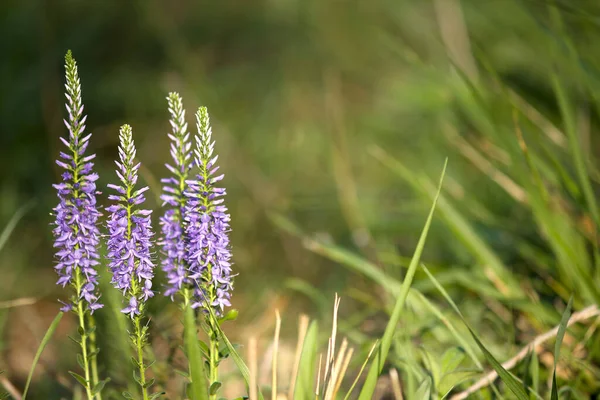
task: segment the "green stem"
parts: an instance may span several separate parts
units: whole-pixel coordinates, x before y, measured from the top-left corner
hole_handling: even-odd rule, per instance
[[[88,357],[86,325],[85,322],[85,311],[83,307],[83,303],[79,297],[82,289],[81,276],[79,268],[76,268],[75,273],[75,281],[77,301],[77,312],[79,319],[79,324],[81,331],[80,342],[82,353],[84,376],[86,383],[85,387],[88,400],[93,400],[92,389],[90,383],[90,370]]]
[[[90,357],[91,367],[92,383],[92,387],[94,387],[98,384],[99,380],[98,368],[97,363],[97,351],[96,340],[97,338],[95,330],[89,335],[90,343],[90,353],[94,355]],[[95,320],[91,314],[88,319],[90,327],[95,326]],[[96,400],[102,400],[101,391],[99,391],[95,396]]]
[[[209,374],[210,386],[211,386],[218,381],[218,337],[212,333],[210,336],[210,347]],[[217,400],[217,393],[209,395],[211,400]]]
[[[135,343],[137,351],[138,362],[140,377],[140,384],[142,388],[142,392],[143,400],[148,400],[148,395],[146,385],[145,368],[143,356],[144,338],[144,334],[142,331],[140,320],[141,320],[141,316],[135,316],[134,326],[135,324]]]

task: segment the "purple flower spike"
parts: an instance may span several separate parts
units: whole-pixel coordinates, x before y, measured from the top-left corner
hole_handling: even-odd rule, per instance
[[[123,125],[120,130],[119,161],[116,162],[118,168],[116,173],[120,180],[120,185],[107,185],[117,193],[111,194],[108,198],[116,202],[106,209],[110,214],[108,223],[109,237],[107,244],[108,249],[109,267],[113,275],[112,280],[114,287],[122,291],[128,302],[128,306],[121,311],[125,314],[129,314],[132,319],[141,313],[141,309],[149,297],[153,296],[152,286],[153,272],[154,265],[150,253],[152,232],[150,219],[151,211],[137,208],[145,201],[144,193],[150,188],[146,187],[136,190],[135,186],[138,178],[139,163],[134,163],[136,151],[132,135],[132,128],[128,125]]]
[[[195,162],[199,169],[196,179],[188,181],[189,189],[186,193],[188,200],[185,211],[186,231],[187,244],[186,249],[186,257],[188,262],[190,278],[196,282],[194,307],[204,307],[208,304],[212,307],[217,315],[222,315],[225,307],[230,305],[230,298],[233,287],[231,268],[231,254],[228,234],[230,230],[229,224],[230,218],[222,197],[226,194],[225,189],[215,187],[215,183],[221,181],[224,175],[216,175],[219,168],[216,164],[217,156],[213,157],[214,141],[212,141],[209,117],[206,107],[201,107],[196,114],[198,133],[196,137]]]
[[[190,285],[191,281],[187,275],[187,268],[185,264],[184,222],[183,217],[186,197],[184,193],[187,189],[187,182],[192,165],[192,155],[190,137],[185,120],[185,113],[181,97],[176,93],[170,93],[167,98],[172,132],[168,136],[171,141],[170,152],[173,163],[165,165],[172,175],[160,181],[164,184],[161,197],[165,211],[160,221],[162,235],[159,242],[162,250],[161,266],[167,276],[168,283],[164,294],[174,300],[174,295],[180,291],[185,283]]]
[[[70,285],[74,287],[77,295],[71,298],[69,302],[60,302],[65,306],[60,309],[67,312],[75,307],[79,313],[78,305],[83,305],[82,311],[93,311],[100,308],[96,267],[99,263],[99,256],[97,249],[99,242],[99,232],[97,226],[97,221],[100,214],[96,207],[96,198],[97,192],[95,182],[99,176],[93,172],[93,159],[95,155],[85,155],[92,134],[84,135],[86,116],[82,116],[83,110],[77,64],[69,51],[66,56],[66,106],[69,116],[64,122],[69,131],[69,139],[61,138],[62,143],[67,147],[67,152],[59,152],[59,159],[55,162],[66,171],[62,173],[62,182],[53,186],[57,191],[59,203],[53,210],[55,219],[53,232],[57,263],[55,269],[59,276],[57,283],[62,286]]]

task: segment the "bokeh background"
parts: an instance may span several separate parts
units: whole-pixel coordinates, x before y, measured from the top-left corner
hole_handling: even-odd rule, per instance
[[[294,341],[297,313],[304,312],[327,323],[336,291],[342,296],[342,329],[364,353],[372,339],[382,332],[392,298],[359,269],[367,264],[400,282],[431,203],[431,192],[448,157],[442,213],[434,222],[423,257],[501,360],[516,352],[522,342],[556,322],[571,291],[576,291],[576,308],[598,300],[598,271],[591,262],[595,238],[594,211],[581,182],[569,126],[573,127],[592,189],[599,177],[592,161],[598,152],[596,95],[600,92],[600,3],[593,1],[510,0],[344,1],[325,0],[169,1],[33,1],[3,0],[0,7],[0,228],[9,227],[0,241],[0,369],[7,372],[1,377],[21,389],[34,353],[65,292],[55,286],[49,213],[57,200],[51,185],[60,179],[55,161],[64,131],[63,56],[70,48],[78,62],[92,150],[97,153],[100,189],[113,180],[118,128],[124,122],[133,126],[144,181],[153,189],[148,201],[159,216],[159,179],[166,174],[168,118],[166,94],[176,90],[183,96],[191,128],[196,107],[208,106],[228,192],[227,201],[232,217],[236,286],[233,302],[241,316],[227,330],[242,343],[248,335],[270,337],[276,308],[284,315],[283,337]],[[66,334],[73,329],[66,318],[42,361],[31,398],[57,399],[68,394],[72,385],[64,372],[76,363]],[[407,341],[437,351],[452,345],[449,335],[433,333],[439,324],[408,309],[403,327]],[[178,337],[169,330],[177,316],[168,300],[158,298],[153,305],[155,331]],[[553,205],[535,209],[535,174],[547,183]],[[420,272],[415,285],[446,312],[448,306]],[[108,350],[104,356],[114,381],[119,382],[118,363]],[[592,381],[583,379],[588,395],[598,388]],[[563,109],[556,93],[563,93],[569,104]],[[585,356],[594,375],[592,351]],[[524,136],[528,152],[519,146],[519,135]],[[570,268],[581,272],[578,278],[569,273]]]

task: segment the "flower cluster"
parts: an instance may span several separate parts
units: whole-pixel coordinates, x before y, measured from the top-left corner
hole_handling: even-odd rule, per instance
[[[161,180],[164,186],[161,198],[166,209],[160,221],[162,236],[159,243],[162,249],[163,256],[161,260],[161,266],[167,275],[168,285],[164,293],[173,299],[175,294],[181,290],[183,285],[191,283],[187,275],[187,269],[185,263],[185,246],[183,220],[183,216],[186,199],[185,192],[187,188],[187,182],[192,166],[192,156],[190,134],[187,130],[188,125],[185,121],[185,113],[181,97],[176,93],[169,93],[167,98],[172,132],[168,136],[171,141],[170,152],[174,165],[165,164],[172,175]]]
[[[68,140],[60,138],[69,151],[59,153],[60,159],[55,162],[64,170],[61,183],[53,185],[58,194],[59,204],[53,209],[55,218],[53,233],[55,239],[54,246],[57,250],[56,254],[57,262],[55,269],[59,276],[57,284],[64,286],[68,284],[75,288],[77,295],[61,309],[67,312],[83,300],[81,311],[87,306],[90,312],[102,307],[98,301],[100,297],[97,290],[97,272],[95,268],[99,263],[97,248],[99,241],[99,232],[96,225],[100,214],[96,207],[96,181],[99,177],[93,170],[93,160],[95,155],[85,155],[91,135],[84,136],[86,116],[83,116],[83,108],[81,96],[81,87],[76,63],[69,50],[66,56],[66,106],[69,116],[64,122],[69,131]]]
[[[228,235],[230,218],[222,197],[226,194],[225,189],[216,187],[216,183],[223,179],[223,175],[215,175],[219,168],[216,164],[218,156],[213,157],[214,147],[214,141],[212,141],[209,117],[206,107],[201,107],[196,114],[197,126],[199,134],[196,136],[195,163],[199,170],[195,180],[188,180],[189,190],[185,193],[188,197],[185,213],[187,243],[186,248],[186,255],[189,266],[190,278],[196,282],[195,294],[196,300],[194,307],[211,305],[217,314],[222,314],[224,307],[229,306],[232,287],[231,262],[231,253]]]
[[[151,211],[137,208],[146,200],[144,194],[148,187],[135,190],[140,164],[134,162],[136,151],[132,135],[132,128],[128,125],[123,125],[120,130],[119,138],[120,142],[118,151],[120,161],[116,162],[118,168],[115,172],[122,184],[118,185],[109,184],[109,188],[116,190],[117,194],[110,195],[109,199],[117,202],[107,208],[110,215],[108,223],[109,237],[107,244],[108,250],[109,266],[112,273],[112,282],[116,289],[122,290],[128,301],[128,306],[121,311],[127,314],[132,318],[140,313],[140,308],[153,294],[152,288],[153,268],[150,251],[152,234],[150,219]]]

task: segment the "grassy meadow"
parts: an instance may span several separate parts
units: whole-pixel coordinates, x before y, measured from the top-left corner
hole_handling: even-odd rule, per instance
[[[195,133],[194,110],[208,106],[229,208],[235,281],[232,304],[240,316],[222,324],[226,335],[238,345],[221,367],[219,397],[231,399],[247,396],[280,399],[592,399],[600,397],[600,203],[600,146],[600,3],[589,0],[461,0],[351,1],[315,0],[206,2],[194,1],[2,1],[0,5],[0,253],[0,390],[7,398],[22,399],[32,365],[36,365],[27,396],[31,400],[86,399],[84,390],[67,372],[77,369],[76,346],[66,336],[77,334],[77,318],[65,313],[36,364],[35,355],[66,294],[57,284],[50,213],[58,201],[53,187],[62,172],[55,163],[65,131],[64,56],[69,48],[77,60],[98,180],[103,215],[114,170],[120,126],[126,122],[134,127],[140,172],[157,237],[159,230],[161,182],[169,156],[167,93],[177,91],[185,101],[190,132]],[[150,374],[166,399],[196,398],[185,389],[188,348],[183,349],[183,314],[169,298],[158,294],[148,301]],[[110,380],[102,392],[104,399],[121,399],[123,390],[136,391],[122,300],[104,264],[99,266],[103,308],[96,312],[99,371]],[[333,372],[319,374],[319,357],[326,360],[332,327],[340,361]],[[249,368],[250,378],[240,373],[236,350]],[[154,288],[160,291],[166,277],[157,267]],[[316,374],[322,393],[315,397]]]

